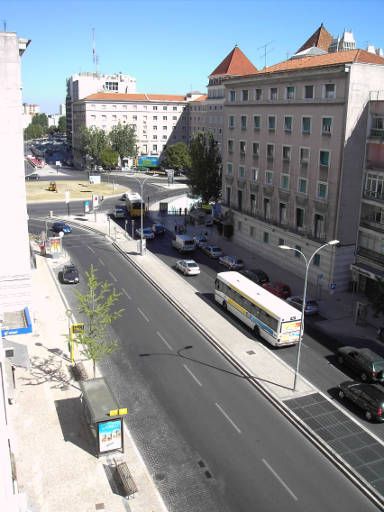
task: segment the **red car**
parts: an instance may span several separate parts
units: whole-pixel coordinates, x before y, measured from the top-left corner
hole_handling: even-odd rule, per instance
[[[262,285],[263,287],[271,293],[279,297],[279,298],[286,299],[290,296],[291,296],[291,290],[289,286],[281,282],[276,282],[272,283],[268,282]]]

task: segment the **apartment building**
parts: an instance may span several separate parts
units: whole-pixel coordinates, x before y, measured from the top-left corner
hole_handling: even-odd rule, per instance
[[[364,163],[367,118],[370,93],[381,88],[384,80],[384,59],[375,53],[354,49],[330,53],[326,50],[334,39],[321,26],[316,36],[309,39],[292,58],[252,74],[225,80],[224,124],[223,143],[223,173],[222,196],[226,222],[233,225],[234,239],[239,243],[280,264],[284,257],[284,267],[299,275],[304,275],[304,263],[294,251],[284,252],[277,246],[284,244],[301,250],[309,256],[322,244],[333,239],[341,240],[339,247],[328,247],[314,257],[308,280],[324,290],[344,290],[351,281],[350,267],[355,258],[356,236],[359,224],[359,209]]]
[[[375,294],[378,281],[384,279],[384,83],[382,90],[372,92],[368,106],[368,116],[365,158],[361,204],[360,224],[358,232],[356,258],[355,264],[351,265],[353,281],[359,291],[371,296]]]
[[[73,103],[92,94],[102,92],[109,92],[119,94],[136,93],[136,78],[121,73],[111,74],[100,74],[96,72],[82,72],[73,75],[67,79],[66,86],[67,91],[66,96],[66,103],[65,107],[67,127],[67,142],[72,146],[72,141],[73,127],[72,123],[73,111]]]
[[[111,128],[119,123],[133,126],[136,130],[138,155],[160,156],[167,143],[188,142],[188,130],[186,116],[184,110],[188,101],[195,99],[195,95],[139,94],[96,93],[73,103],[73,152],[75,165],[84,164],[79,150],[81,128],[94,126],[109,132]]]
[[[7,150],[2,152],[2,171],[0,175],[0,188],[2,192],[0,204],[1,263],[0,278],[0,502],[4,511],[14,512],[19,511],[15,467],[12,458],[12,442],[7,412],[12,383],[12,371],[6,348],[12,346],[16,354],[17,348],[9,339],[8,334],[18,334],[20,325],[21,315],[31,304],[31,270],[24,174],[23,129],[22,123],[21,68],[20,58],[31,41],[19,37],[13,32],[0,32],[0,138],[2,145]]]

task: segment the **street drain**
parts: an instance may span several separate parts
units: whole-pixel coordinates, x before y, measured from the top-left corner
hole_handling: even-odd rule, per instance
[[[246,352],[248,355],[253,355],[256,353],[252,350],[250,350]]]
[[[203,468],[204,466],[205,468],[205,464],[201,459],[198,463],[199,466]]]
[[[165,474],[161,473],[157,473],[155,474],[155,478],[157,481],[161,481],[165,479]]]
[[[209,479],[212,478],[212,477],[211,473],[207,470],[204,472],[205,476]]]
[[[105,510],[105,506],[104,503],[99,503],[95,505],[95,510]]]

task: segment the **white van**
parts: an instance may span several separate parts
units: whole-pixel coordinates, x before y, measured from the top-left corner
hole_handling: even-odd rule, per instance
[[[190,252],[195,250],[196,246],[195,240],[190,236],[189,235],[181,234],[176,234],[173,239],[172,242],[172,246],[180,252],[180,253],[185,252]]]

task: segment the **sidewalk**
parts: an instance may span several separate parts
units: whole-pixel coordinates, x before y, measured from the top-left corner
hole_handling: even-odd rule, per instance
[[[37,255],[37,268],[33,273],[33,311],[34,333],[26,337],[30,360],[30,369],[16,369],[16,403],[9,407],[13,435],[12,444],[15,454],[19,491],[24,494],[25,507],[19,510],[42,512],[93,512],[98,509],[113,512],[166,512],[158,492],[125,426],[125,453],[95,458],[93,442],[84,418],[80,400],[79,384],[70,376],[67,342],[68,322],[64,305],[56,285],[55,268],[63,262],[50,260]],[[126,462],[138,487],[138,492],[129,501],[115,492],[117,488],[113,468],[113,457]],[[88,361],[88,375],[92,375],[91,366]]]

